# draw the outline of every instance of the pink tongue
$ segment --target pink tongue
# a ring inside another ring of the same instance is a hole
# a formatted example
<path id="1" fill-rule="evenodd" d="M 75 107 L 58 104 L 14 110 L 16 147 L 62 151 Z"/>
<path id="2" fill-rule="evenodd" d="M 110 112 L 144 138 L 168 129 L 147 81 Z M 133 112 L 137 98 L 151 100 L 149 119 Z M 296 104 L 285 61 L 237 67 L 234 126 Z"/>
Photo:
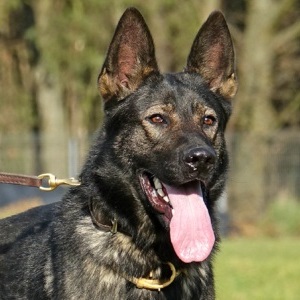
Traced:
<path id="1" fill-rule="evenodd" d="M 196 262 L 205 260 L 209 255 L 213 247 L 215 240 L 214 232 L 213 231 L 209 214 L 203 199 L 202 192 L 200 186 L 190 186 L 182 188 L 175 188 L 164 184 L 168 194 L 168 196 L 173 207 L 173 216 L 170 223 L 170 234 L 173 247 L 178 257 L 184 262 L 188 263 L 196 260 Z"/>

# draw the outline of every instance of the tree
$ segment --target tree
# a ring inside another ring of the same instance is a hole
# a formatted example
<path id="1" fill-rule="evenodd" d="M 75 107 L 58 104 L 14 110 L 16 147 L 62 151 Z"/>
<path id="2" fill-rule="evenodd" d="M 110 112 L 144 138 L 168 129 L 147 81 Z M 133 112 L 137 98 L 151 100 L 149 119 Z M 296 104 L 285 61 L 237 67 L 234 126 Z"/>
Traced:
<path id="1" fill-rule="evenodd" d="M 243 40 L 239 46 L 240 53 L 238 62 L 240 87 L 236 100 L 235 111 L 231 125 L 232 129 L 238 130 L 241 134 L 236 137 L 238 144 L 234 151 L 235 161 L 232 172 L 231 193 L 232 206 L 237 213 L 233 213 L 240 218 L 256 219 L 265 209 L 267 203 L 266 184 L 266 170 L 268 158 L 268 145 L 269 133 L 274 131 L 283 125 L 278 115 L 277 107 L 273 97 L 278 93 L 275 83 L 282 74 L 276 65 L 276 60 L 279 55 L 278 50 L 283 43 L 287 50 L 298 38 L 299 42 L 300 24 L 297 18 L 293 18 L 292 23 L 282 29 L 281 19 L 294 15 L 295 0 L 282 0 L 278 1 L 272 0 L 248 0 L 246 4 L 244 31 L 238 37 Z M 292 99 L 286 101 L 293 103 L 300 100 Z"/>

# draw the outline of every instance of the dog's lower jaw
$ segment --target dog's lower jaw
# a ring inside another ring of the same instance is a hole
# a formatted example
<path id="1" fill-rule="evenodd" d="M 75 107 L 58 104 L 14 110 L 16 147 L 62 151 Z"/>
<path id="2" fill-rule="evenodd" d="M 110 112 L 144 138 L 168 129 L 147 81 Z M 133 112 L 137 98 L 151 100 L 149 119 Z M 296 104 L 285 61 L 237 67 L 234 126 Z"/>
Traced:
<path id="1" fill-rule="evenodd" d="M 172 217 L 172 206 L 169 199 L 164 187 L 160 181 L 155 176 L 145 172 L 141 174 L 140 173 L 139 178 L 142 189 L 147 199 L 157 215 L 158 219 L 161 220 L 161 223 L 165 229 L 169 228 L 170 221 Z"/>
<path id="2" fill-rule="evenodd" d="M 163 219 L 165 227 L 169 230 L 171 243 L 176 254 L 182 261 L 186 263 L 203 261 L 208 257 L 214 245 L 215 237 L 208 209 L 205 202 L 200 182 L 196 181 L 191 182 L 178 186 L 171 186 L 162 182 L 154 176 L 150 177 L 148 173 L 143 173 L 140 177 L 140 182 L 149 202 L 159 218 Z"/>

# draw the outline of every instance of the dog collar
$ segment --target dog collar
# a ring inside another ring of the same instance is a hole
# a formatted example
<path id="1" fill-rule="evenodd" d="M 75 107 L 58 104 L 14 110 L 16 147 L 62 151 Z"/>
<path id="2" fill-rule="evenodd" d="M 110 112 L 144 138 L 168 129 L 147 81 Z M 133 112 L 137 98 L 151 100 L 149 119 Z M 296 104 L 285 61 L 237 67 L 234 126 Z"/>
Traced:
<path id="1" fill-rule="evenodd" d="M 181 272 L 181 270 L 176 271 L 175 266 L 170 262 L 166 262 L 168 263 L 163 263 L 168 265 L 171 271 L 171 275 L 169 279 L 153 279 L 152 276 L 153 272 L 150 272 L 148 278 L 139 277 L 141 278 L 131 277 L 124 275 L 122 275 L 124 278 L 134 284 L 137 288 L 142 289 L 155 290 L 159 291 L 164 288 L 172 284 L 176 278 Z M 117 219 L 111 220 L 111 225 L 105 224 L 107 222 L 100 221 L 100 217 L 95 213 L 95 209 L 93 201 L 89 200 L 89 208 L 93 222 L 99 229 L 104 231 L 113 233 L 114 234 L 118 232 L 118 226 Z M 127 233 L 121 232 L 127 235 Z"/>
<path id="2" fill-rule="evenodd" d="M 113 234 L 117 233 L 118 231 L 123 233 L 127 235 L 130 235 L 124 231 L 119 230 L 118 225 L 117 219 L 116 218 L 110 221 L 109 220 L 105 220 L 102 216 L 97 213 L 97 209 L 96 205 L 98 205 L 92 200 L 94 199 L 90 199 L 88 204 L 89 208 L 89 211 L 93 222 L 97 227 L 99 229 L 106 232 L 110 232 Z"/>
<path id="3" fill-rule="evenodd" d="M 152 279 L 152 272 L 150 273 L 148 278 L 135 278 L 137 277 L 125 278 L 129 281 L 136 285 L 137 288 L 142 289 L 157 290 L 159 291 L 173 283 L 176 278 L 181 272 L 180 270 L 178 271 L 177 272 L 175 267 L 172 263 L 168 262 L 164 264 L 166 264 L 169 266 L 172 273 L 169 279 L 164 280 L 160 279 Z"/>

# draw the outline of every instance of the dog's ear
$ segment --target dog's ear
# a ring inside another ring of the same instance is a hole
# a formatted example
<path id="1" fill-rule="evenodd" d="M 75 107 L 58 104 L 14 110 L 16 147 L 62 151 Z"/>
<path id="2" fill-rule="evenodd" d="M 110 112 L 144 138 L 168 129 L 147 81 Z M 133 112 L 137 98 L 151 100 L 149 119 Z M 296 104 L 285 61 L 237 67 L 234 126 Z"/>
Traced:
<path id="1" fill-rule="evenodd" d="M 220 11 L 215 11 L 209 16 L 207 20 L 200 29 L 193 43 L 188 59 L 185 71 L 190 72 L 195 72 L 201 75 L 212 91 L 218 93 L 227 99 L 231 99 L 236 94 L 237 88 L 237 81 L 235 71 L 235 58 L 233 45 L 227 24 L 223 15 Z"/>
<path id="2" fill-rule="evenodd" d="M 98 81 L 99 89 L 104 101 L 106 102 L 112 98 L 119 100 L 136 90 L 144 79 L 150 74 L 154 72 L 159 72 L 155 56 L 155 52 L 153 40 L 149 30 L 142 16 L 138 10 L 134 8 L 130 8 L 125 11 L 118 24 L 113 38 L 108 50 L 107 56 L 99 76 Z"/>

